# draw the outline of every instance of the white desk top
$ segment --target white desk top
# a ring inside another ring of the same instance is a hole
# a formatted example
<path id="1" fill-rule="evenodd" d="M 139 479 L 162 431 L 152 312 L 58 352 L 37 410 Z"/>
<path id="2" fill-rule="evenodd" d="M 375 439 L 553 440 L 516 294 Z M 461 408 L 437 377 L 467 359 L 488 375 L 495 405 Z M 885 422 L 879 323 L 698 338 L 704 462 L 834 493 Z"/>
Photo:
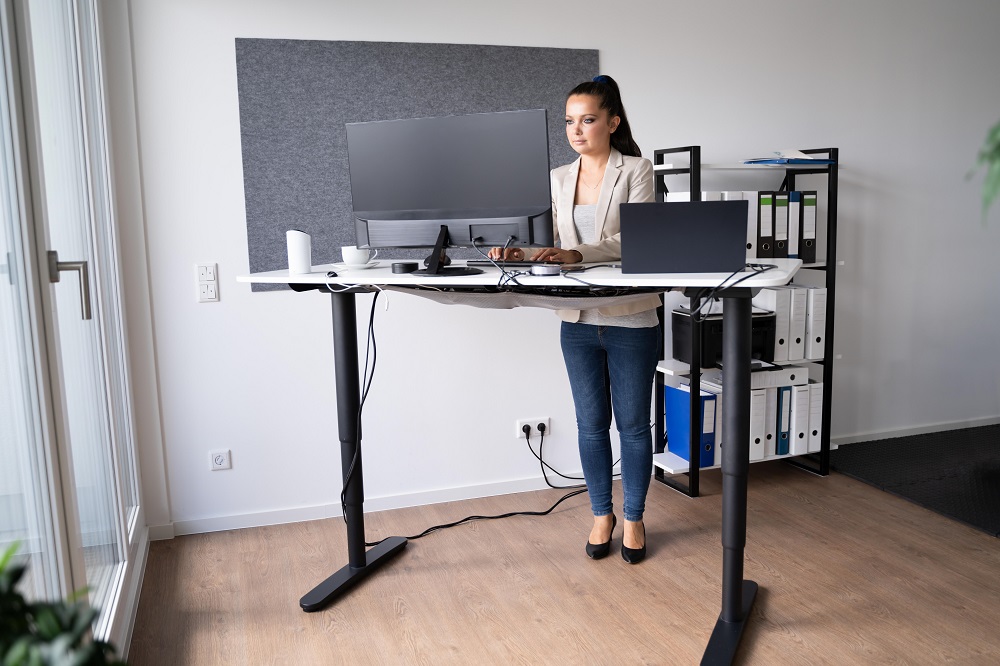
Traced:
<path id="1" fill-rule="evenodd" d="M 357 270 L 346 269 L 342 264 L 315 266 L 312 273 L 291 276 L 287 269 L 237 276 L 237 281 L 247 283 L 294 284 L 306 284 L 340 286 L 389 286 L 421 285 L 457 287 L 496 286 L 500 280 L 500 272 L 493 267 L 483 268 L 483 274 L 469 276 L 435 277 L 406 274 L 395 274 L 390 271 L 393 260 L 381 260 L 372 268 Z M 523 286 L 532 287 L 556 286 L 561 287 L 583 286 L 580 281 L 594 285 L 625 288 L 716 287 L 730 274 L 723 273 L 622 274 L 620 268 L 602 267 L 575 273 L 570 277 L 565 275 L 547 276 L 520 275 L 517 279 Z M 798 259 L 763 259 L 759 262 L 777 267 L 740 282 L 739 287 L 754 288 L 778 286 L 788 283 L 803 263 Z M 732 277 L 729 285 L 747 274 L 743 273 Z M 338 277 L 327 277 L 327 271 L 335 271 Z M 464 265 L 464 261 L 456 261 L 453 265 Z"/>

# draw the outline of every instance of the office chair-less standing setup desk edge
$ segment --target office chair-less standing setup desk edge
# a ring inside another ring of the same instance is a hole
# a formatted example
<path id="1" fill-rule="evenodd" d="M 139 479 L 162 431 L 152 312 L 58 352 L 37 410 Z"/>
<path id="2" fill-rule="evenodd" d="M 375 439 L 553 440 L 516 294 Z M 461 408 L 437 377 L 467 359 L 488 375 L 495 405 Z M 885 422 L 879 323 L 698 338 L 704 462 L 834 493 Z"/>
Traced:
<path id="1" fill-rule="evenodd" d="M 389 262 L 364 271 L 342 271 L 338 277 L 326 276 L 332 266 L 316 266 L 310 274 L 290 275 L 286 269 L 237 277 L 240 282 L 290 285 L 295 291 L 320 290 L 331 295 L 338 426 L 343 474 L 345 478 L 357 453 L 354 472 L 346 483 L 346 515 L 349 563 L 302 597 L 299 605 L 308 612 L 322 609 L 404 548 L 407 542 L 404 537 L 390 537 L 366 552 L 363 507 L 364 500 L 359 413 L 361 395 L 355 295 L 386 287 L 418 289 L 424 286 L 460 293 L 509 295 L 523 289 L 535 294 L 546 292 L 585 296 L 596 286 L 638 291 L 663 291 L 673 288 L 714 288 L 728 276 L 724 274 L 623 274 L 619 268 L 601 266 L 575 276 L 518 276 L 519 285 L 498 286 L 502 276 L 498 269 L 488 268 L 480 275 L 435 277 L 391 273 Z M 722 539 L 723 549 L 722 610 L 705 652 L 703 663 L 731 663 L 757 592 L 757 583 L 743 579 L 744 551 L 746 539 L 747 478 L 749 462 L 751 327 L 751 291 L 761 288 L 788 284 L 802 263 L 797 259 L 774 259 L 766 262 L 775 268 L 744 279 L 738 285 L 718 292 L 724 299 L 723 363 L 726 369 L 723 414 L 727 433 L 740 433 L 724 447 L 722 464 L 723 488 Z"/>

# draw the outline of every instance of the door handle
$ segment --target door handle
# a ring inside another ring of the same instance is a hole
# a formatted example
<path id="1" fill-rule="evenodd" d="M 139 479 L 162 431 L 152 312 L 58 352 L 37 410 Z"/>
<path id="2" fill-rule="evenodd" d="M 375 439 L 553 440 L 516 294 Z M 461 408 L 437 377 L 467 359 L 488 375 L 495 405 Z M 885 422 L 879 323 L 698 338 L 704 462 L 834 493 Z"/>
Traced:
<path id="1" fill-rule="evenodd" d="M 92 319 L 90 294 L 89 270 L 87 261 L 72 261 L 60 262 L 56 251 L 47 251 L 50 282 L 60 282 L 60 271 L 75 271 L 79 272 L 80 284 L 82 319 L 87 320 Z"/>

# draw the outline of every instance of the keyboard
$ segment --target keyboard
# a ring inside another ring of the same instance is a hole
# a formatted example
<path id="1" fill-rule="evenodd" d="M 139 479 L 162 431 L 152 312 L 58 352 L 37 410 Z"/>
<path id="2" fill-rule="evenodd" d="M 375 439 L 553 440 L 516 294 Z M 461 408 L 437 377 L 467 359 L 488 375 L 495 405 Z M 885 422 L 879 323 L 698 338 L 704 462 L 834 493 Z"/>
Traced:
<path id="1" fill-rule="evenodd" d="M 564 266 L 561 262 L 546 260 L 533 261 L 529 260 L 505 260 L 507 261 L 496 260 L 495 264 L 507 268 L 523 268 L 527 269 L 533 266 L 540 265 L 549 265 Z M 495 263 L 489 260 L 467 260 L 467 265 L 471 267 L 493 267 Z"/>

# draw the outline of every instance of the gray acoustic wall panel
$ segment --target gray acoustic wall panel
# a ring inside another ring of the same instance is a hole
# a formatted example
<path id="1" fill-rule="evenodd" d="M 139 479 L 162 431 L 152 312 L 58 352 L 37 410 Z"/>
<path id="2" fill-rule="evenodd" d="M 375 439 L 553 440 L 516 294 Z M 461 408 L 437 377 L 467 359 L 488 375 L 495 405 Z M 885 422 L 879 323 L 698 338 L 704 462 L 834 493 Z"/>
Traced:
<path id="1" fill-rule="evenodd" d="M 564 95 L 577 84 L 598 74 L 598 51 L 590 50 L 472 45 L 253 39 L 237 39 L 235 45 L 240 113 L 249 262 L 251 273 L 287 268 L 285 231 L 296 228 L 312 235 L 314 265 L 340 261 L 340 246 L 355 244 L 345 133 L 345 123 L 540 108 L 548 110 L 550 164 L 553 168 L 577 158 L 564 137 Z M 420 255 L 420 251 L 382 251 L 379 258 Z M 453 250 L 448 253 L 457 258 L 475 256 L 474 250 Z M 254 284 L 254 291 L 276 287 Z"/>

